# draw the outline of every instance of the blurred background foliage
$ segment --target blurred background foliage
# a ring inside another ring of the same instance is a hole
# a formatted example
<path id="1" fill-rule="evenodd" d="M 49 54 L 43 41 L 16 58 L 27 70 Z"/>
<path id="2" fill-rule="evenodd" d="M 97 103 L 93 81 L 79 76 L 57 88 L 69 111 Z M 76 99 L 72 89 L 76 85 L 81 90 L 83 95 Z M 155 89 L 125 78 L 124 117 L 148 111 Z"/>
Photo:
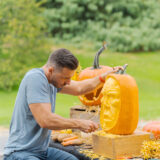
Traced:
<path id="1" fill-rule="evenodd" d="M 74 42 L 80 42 L 85 40 L 89 40 L 94 42 L 95 46 L 100 46 L 102 41 L 105 40 L 110 43 L 110 49 L 113 51 L 125 52 L 134 51 L 152 51 L 160 49 L 160 17 L 159 19 L 160 11 L 160 0 L 66 0 L 47 0 L 43 6 L 45 7 L 44 14 L 47 20 L 48 30 L 52 35 L 54 37 L 61 39 L 68 40 Z"/>
<path id="2" fill-rule="evenodd" d="M 6 90 L 10 90 L 17 87 L 25 73 L 28 69 L 37 65 L 42 61 L 44 61 L 49 56 L 45 55 L 49 53 L 49 44 L 46 36 L 48 33 L 46 27 L 47 27 L 45 19 L 42 15 L 43 9 L 40 7 L 41 3 L 37 3 L 33 0 L 34 1 L 26 0 L 20 0 L 16 1 L 12 0 L 1 0 L 0 5 L 0 78 L 0 89 Z"/>
<path id="3" fill-rule="evenodd" d="M 16 88 L 20 82 L 25 72 L 30 68 L 44 64 L 47 58 L 51 48 L 51 39 L 57 42 L 66 43 L 79 44 L 80 48 L 92 43 L 92 47 L 98 49 L 101 45 L 103 40 L 106 40 L 109 44 L 109 50 L 114 51 L 125 52 L 155 51 L 160 49 L 160 17 L 159 19 L 160 11 L 160 0 L 100 0 L 42 0 L 21 0 L 17 1 L 11 0 L 1 0 L 0 3 L 0 78 L 0 89 L 5 90 L 10 90 Z"/>

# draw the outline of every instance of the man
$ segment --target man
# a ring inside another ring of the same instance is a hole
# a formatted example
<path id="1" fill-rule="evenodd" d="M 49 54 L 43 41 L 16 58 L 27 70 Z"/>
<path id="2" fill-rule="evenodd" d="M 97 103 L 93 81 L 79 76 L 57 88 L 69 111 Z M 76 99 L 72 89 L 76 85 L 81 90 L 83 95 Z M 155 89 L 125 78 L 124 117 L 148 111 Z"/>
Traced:
<path id="1" fill-rule="evenodd" d="M 78 82 L 79 81 L 71 81 L 71 77 L 72 77 L 78 65 L 78 61 L 74 55 L 69 51 L 65 49 L 60 49 L 51 54 L 47 63 L 43 67 L 30 70 L 24 77 L 20 85 L 15 104 L 15 106 L 10 126 L 10 130 L 9 137 L 7 144 L 4 151 L 4 160 L 24 160 L 28 159 L 33 160 L 77 160 L 77 158 L 70 154 L 66 152 L 53 148 L 49 148 L 48 146 L 50 138 L 51 130 L 69 129 L 78 129 L 82 131 L 87 133 L 95 131 L 99 126 L 95 123 L 88 120 L 70 119 L 64 118 L 58 115 L 54 114 L 56 97 L 57 92 L 68 94 L 76 96 L 87 93 L 95 88 L 101 83 L 101 79 L 105 79 L 106 76 L 110 73 L 116 72 L 120 67 L 115 67 L 113 71 L 107 72 L 101 75 L 101 78 L 98 77 Z"/>

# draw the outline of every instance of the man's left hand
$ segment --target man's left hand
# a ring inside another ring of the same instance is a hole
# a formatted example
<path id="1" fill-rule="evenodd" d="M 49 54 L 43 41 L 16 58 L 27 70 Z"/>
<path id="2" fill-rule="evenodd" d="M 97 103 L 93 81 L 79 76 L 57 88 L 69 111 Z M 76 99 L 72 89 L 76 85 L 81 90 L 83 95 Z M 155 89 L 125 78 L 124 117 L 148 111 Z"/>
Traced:
<path id="1" fill-rule="evenodd" d="M 117 66 L 112 68 L 114 70 L 108 71 L 106 72 L 101 75 L 101 76 L 105 81 L 105 79 L 109 74 L 114 73 L 115 73 L 120 70 L 124 70 L 125 69 L 121 66 Z"/>

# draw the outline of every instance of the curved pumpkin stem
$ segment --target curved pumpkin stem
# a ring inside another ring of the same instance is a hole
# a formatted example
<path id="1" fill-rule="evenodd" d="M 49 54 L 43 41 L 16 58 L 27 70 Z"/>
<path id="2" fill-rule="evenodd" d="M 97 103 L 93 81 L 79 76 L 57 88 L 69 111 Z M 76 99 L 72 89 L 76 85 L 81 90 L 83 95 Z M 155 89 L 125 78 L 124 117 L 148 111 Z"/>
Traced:
<path id="1" fill-rule="evenodd" d="M 128 66 L 128 64 L 126 64 L 123 66 L 124 70 L 121 70 L 121 69 L 115 73 L 120 74 L 125 74 L 126 69 Z"/>
<path id="2" fill-rule="evenodd" d="M 94 59 L 93 68 L 93 69 L 97 69 L 100 68 L 99 65 L 99 57 L 102 52 L 103 51 L 104 51 L 107 46 L 107 44 L 104 40 L 103 45 L 96 54 Z"/>

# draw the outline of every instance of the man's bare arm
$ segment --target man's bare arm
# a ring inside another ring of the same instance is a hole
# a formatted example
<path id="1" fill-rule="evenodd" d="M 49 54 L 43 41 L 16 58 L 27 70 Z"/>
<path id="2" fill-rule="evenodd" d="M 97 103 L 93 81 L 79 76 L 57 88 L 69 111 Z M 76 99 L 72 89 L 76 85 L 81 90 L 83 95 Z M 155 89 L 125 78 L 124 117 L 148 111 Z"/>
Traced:
<path id="1" fill-rule="evenodd" d="M 68 94 L 76 96 L 84 94 L 93 90 L 94 89 L 101 83 L 98 77 L 95 77 L 95 78 L 83 80 L 84 81 L 72 81 L 71 80 L 70 85 L 67 85 L 62 88 L 60 92 L 61 93 Z"/>
<path id="2" fill-rule="evenodd" d="M 68 94 L 76 96 L 85 94 L 92 91 L 93 90 L 97 87 L 102 83 L 99 78 L 99 76 L 95 77 L 90 79 L 88 79 L 81 81 L 71 81 L 70 85 L 65 86 L 61 89 L 60 93 Z M 101 75 L 101 76 L 104 80 L 108 74 L 109 75 L 110 73 L 114 73 L 118 71 L 120 69 L 124 70 L 123 69 L 122 67 L 118 67 L 114 69 L 114 70 L 106 72 Z"/>
<path id="3" fill-rule="evenodd" d="M 70 119 L 64 118 L 58 115 L 51 112 L 51 104 L 49 103 L 37 103 L 33 104 L 30 104 L 29 107 L 35 119 L 42 129 L 43 128 L 47 128 L 51 130 L 71 129 L 79 129 L 83 131 L 88 133 L 89 132 L 95 131 L 98 127 L 98 125 L 91 121 L 86 120 Z"/>

